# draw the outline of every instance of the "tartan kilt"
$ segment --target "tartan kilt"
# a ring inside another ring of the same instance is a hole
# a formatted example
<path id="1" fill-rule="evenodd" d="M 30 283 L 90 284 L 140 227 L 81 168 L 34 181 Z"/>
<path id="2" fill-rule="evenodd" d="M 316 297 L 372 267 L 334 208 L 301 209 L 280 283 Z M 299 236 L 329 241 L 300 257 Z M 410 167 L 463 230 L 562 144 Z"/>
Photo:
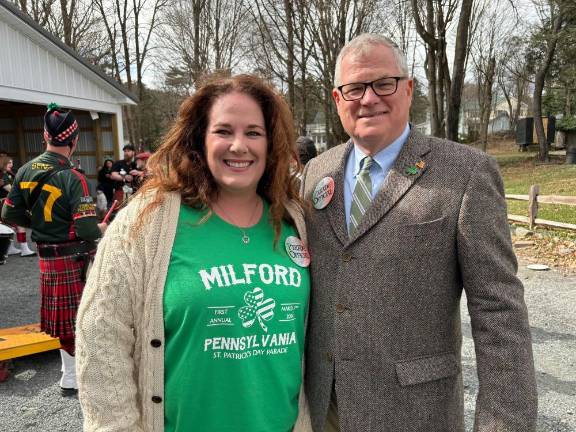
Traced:
<path id="1" fill-rule="evenodd" d="M 39 258 L 41 284 L 41 330 L 54 337 L 65 339 L 74 337 L 75 331 L 76 316 L 85 283 L 82 279 L 82 275 L 84 263 L 74 255 L 59 257 Z"/>

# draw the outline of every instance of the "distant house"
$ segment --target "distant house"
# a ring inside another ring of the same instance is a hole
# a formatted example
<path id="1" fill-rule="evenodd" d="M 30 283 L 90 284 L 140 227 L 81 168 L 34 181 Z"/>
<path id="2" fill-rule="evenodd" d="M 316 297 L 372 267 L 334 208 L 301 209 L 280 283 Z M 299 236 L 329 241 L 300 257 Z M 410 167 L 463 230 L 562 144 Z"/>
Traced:
<path id="1" fill-rule="evenodd" d="M 314 141 L 316 148 L 319 153 L 326 151 L 327 147 L 327 136 L 326 131 L 325 116 L 323 111 L 319 111 L 316 115 L 312 123 L 306 125 L 306 130 L 307 136 L 311 137 Z"/>
<path id="2" fill-rule="evenodd" d="M 488 127 L 488 134 L 493 134 L 501 132 L 506 132 L 511 131 L 512 127 L 510 118 L 508 112 L 499 112 L 496 117 L 492 118 L 489 122 Z"/>
<path id="3" fill-rule="evenodd" d="M 490 134 L 512 130 L 512 124 L 509 113 L 509 106 L 506 100 L 504 99 L 498 102 L 493 109 L 489 123 L 488 132 Z M 529 105 L 523 102 L 520 105 L 519 118 L 527 117 L 529 110 Z M 512 109 L 515 110 L 517 105 L 517 99 L 511 98 Z"/>
<path id="4" fill-rule="evenodd" d="M 426 114 L 426 121 L 421 123 L 415 124 L 411 124 L 412 128 L 420 133 L 424 135 L 431 135 L 431 131 L 430 114 L 428 111 Z"/>
<path id="5" fill-rule="evenodd" d="M 459 129 L 460 134 L 471 139 L 476 139 L 479 131 L 480 117 L 480 109 L 476 97 L 470 97 L 462 100 L 460 123 Z M 511 130 L 511 123 L 509 113 L 509 106 L 505 98 L 501 97 L 494 101 L 488 127 L 488 133 L 491 134 Z M 520 103 L 520 118 L 528 116 L 529 107 L 525 102 Z M 512 109 L 515 110 L 518 102 L 516 98 L 511 98 Z"/>
<path id="6" fill-rule="evenodd" d="M 0 0 L 0 100 L 0 148 L 9 154 L 19 166 L 42 152 L 44 148 L 43 137 L 43 118 L 47 104 L 54 102 L 66 109 L 72 109 L 79 123 L 81 135 L 73 161 L 79 160 L 93 187 L 96 182 L 97 169 L 105 157 L 118 158 L 123 141 L 122 105 L 136 105 L 138 99 L 119 84 L 88 63 L 75 52 L 46 31 L 11 3 Z"/>

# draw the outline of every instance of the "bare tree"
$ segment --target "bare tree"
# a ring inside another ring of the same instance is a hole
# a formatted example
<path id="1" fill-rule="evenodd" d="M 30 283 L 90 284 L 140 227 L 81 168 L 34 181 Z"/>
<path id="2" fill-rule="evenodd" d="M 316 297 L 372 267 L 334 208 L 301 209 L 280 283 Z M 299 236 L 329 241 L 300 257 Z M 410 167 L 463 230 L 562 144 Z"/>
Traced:
<path id="1" fill-rule="evenodd" d="M 310 78 L 309 65 L 313 42 L 309 32 L 310 18 L 309 3 L 304 0 L 283 1 L 269 0 L 258 0 L 253 3 L 251 11 L 255 24 L 255 32 L 251 42 L 253 47 L 251 51 L 258 54 L 253 59 L 257 70 L 263 75 L 287 88 L 287 98 L 295 117 L 300 134 L 306 134 L 306 121 L 309 116 L 310 98 L 309 86 L 311 82 Z"/>
<path id="2" fill-rule="evenodd" d="M 57 0 L 12 0 L 23 12 L 27 14 L 35 21 L 41 26 L 47 28 L 49 20 L 53 15 L 53 7 L 56 1 Z"/>
<path id="3" fill-rule="evenodd" d="M 513 36 L 507 39 L 506 48 L 498 72 L 497 77 L 498 85 L 504 96 L 507 101 L 510 121 L 511 129 L 515 130 L 521 113 L 522 107 L 527 101 L 528 91 L 528 87 L 533 73 L 530 71 L 527 57 L 527 40 L 518 36 Z M 518 34 L 527 33 L 528 31 L 522 26 L 516 29 Z M 518 25 L 522 24 L 519 21 Z"/>
<path id="4" fill-rule="evenodd" d="M 477 16 L 475 19 L 473 35 L 471 42 L 471 55 L 473 70 L 476 81 L 479 110 L 479 138 L 482 149 L 486 152 L 488 137 L 488 127 L 492 111 L 494 88 L 497 78 L 498 69 L 503 69 L 503 62 L 507 60 L 508 44 L 511 38 L 510 32 L 516 27 L 517 21 L 509 3 L 505 0 L 485 0 L 478 4 Z M 510 111 L 510 119 L 512 116 L 511 101 L 508 99 Z"/>
<path id="5" fill-rule="evenodd" d="M 167 0 L 93 0 L 107 35 L 110 48 L 110 56 L 115 77 L 121 82 L 125 83 L 128 89 L 136 93 L 141 101 L 144 97 L 145 87 L 143 81 L 143 76 L 152 46 L 152 37 L 159 25 L 159 15 L 163 7 L 167 4 Z M 136 145 L 140 142 L 140 117 L 139 108 L 131 106 L 124 108 L 130 142 Z"/>
<path id="6" fill-rule="evenodd" d="M 462 0 L 456 36 L 455 52 L 454 56 L 452 80 L 450 87 L 448 104 L 447 121 L 447 138 L 458 142 L 459 121 L 462 91 L 466 72 L 466 68 L 468 48 L 468 42 L 470 37 L 469 30 L 470 25 L 473 0 Z"/>
<path id="7" fill-rule="evenodd" d="M 430 0 L 411 0 L 412 8 L 417 31 L 425 43 L 426 51 L 426 57 L 425 68 L 428 81 L 432 134 L 436 136 L 446 136 L 454 140 L 458 140 L 458 128 L 462 89 L 465 74 L 470 23 L 473 4 L 473 0 L 446 0 L 442 1 Z M 457 11 L 460 11 L 458 21 L 452 77 L 449 70 L 447 52 L 447 39 L 450 25 L 456 17 Z"/>
<path id="8" fill-rule="evenodd" d="M 98 32 L 100 31 L 98 18 L 95 14 L 95 10 L 91 1 L 87 0 L 36 0 L 19 0 L 14 2 L 37 23 L 80 54 L 91 53 L 90 59 L 94 59 L 97 51 L 101 57 L 105 56 L 106 49 L 99 41 Z"/>
<path id="9" fill-rule="evenodd" d="M 377 0 L 313 0 L 309 2 L 311 17 L 308 30 L 312 36 L 314 43 L 314 49 L 312 53 L 315 69 L 323 88 L 323 103 L 328 141 L 328 148 L 347 140 L 347 136 L 342 127 L 333 104 L 331 94 L 333 87 L 336 59 L 340 50 L 344 44 L 356 36 L 364 32 L 368 32 L 375 29 L 373 21 L 378 4 Z"/>
<path id="10" fill-rule="evenodd" d="M 446 43 L 448 26 L 455 16 L 458 4 L 456 0 L 450 0 L 446 2 L 440 2 L 433 0 L 411 0 L 412 11 L 417 32 L 425 43 L 426 57 L 424 66 L 428 83 L 428 93 L 431 122 L 431 132 L 433 136 L 445 137 L 445 113 L 446 93 L 450 86 L 450 76 L 446 51 Z"/>
<path id="11" fill-rule="evenodd" d="M 548 145 L 542 119 L 542 95 L 547 74 L 554 57 L 559 37 L 565 21 L 567 11 L 568 1 L 560 0 L 532 0 L 539 13 L 542 25 L 541 32 L 545 39 L 545 47 L 544 54 L 539 67 L 536 72 L 533 96 L 533 101 L 534 123 L 539 145 L 539 152 L 538 159 L 542 162 L 549 162 Z"/>
<path id="12" fill-rule="evenodd" d="M 163 62 L 170 68 L 178 71 L 186 82 L 185 86 L 189 91 L 197 86 L 200 79 L 207 73 L 218 71 L 229 73 L 242 61 L 244 50 L 242 36 L 248 33 L 248 10 L 243 0 L 178 0 L 163 12 L 162 46 L 164 50 Z"/>

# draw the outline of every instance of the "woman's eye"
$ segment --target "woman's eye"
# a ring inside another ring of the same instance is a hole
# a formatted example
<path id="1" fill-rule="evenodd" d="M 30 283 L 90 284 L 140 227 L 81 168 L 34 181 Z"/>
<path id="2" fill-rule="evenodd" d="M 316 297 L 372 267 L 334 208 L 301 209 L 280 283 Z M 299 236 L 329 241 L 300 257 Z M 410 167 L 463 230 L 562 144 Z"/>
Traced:
<path id="1" fill-rule="evenodd" d="M 225 129 L 216 129 L 218 130 L 214 130 L 213 133 L 221 135 L 225 135 L 229 134 L 229 131 Z"/>
<path id="2" fill-rule="evenodd" d="M 250 131 L 246 134 L 249 136 L 261 136 L 262 134 L 260 132 L 256 131 Z"/>

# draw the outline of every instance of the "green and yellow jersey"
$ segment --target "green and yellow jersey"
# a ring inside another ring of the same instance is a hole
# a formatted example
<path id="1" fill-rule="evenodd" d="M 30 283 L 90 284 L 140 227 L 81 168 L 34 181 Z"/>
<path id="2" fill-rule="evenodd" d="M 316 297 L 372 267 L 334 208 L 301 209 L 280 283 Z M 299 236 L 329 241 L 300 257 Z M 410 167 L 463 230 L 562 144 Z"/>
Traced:
<path id="1" fill-rule="evenodd" d="M 101 236 L 97 223 L 94 199 L 90 194 L 85 176 L 74 169 L 69 160 L 65 157 L 53 152 L 47 151 L 26 164 L 17 172 L 12 189 L 5 202 L 2 212 L 2 219 L 11 224 L 32 228 L 31 240 L 41 243 L 58 243 L 77 240 L 95 240 Z M 32 209 L 28 208 L 32 192 L 47 171 L 58 170 L 42 187 L 42 191 Z"/>

